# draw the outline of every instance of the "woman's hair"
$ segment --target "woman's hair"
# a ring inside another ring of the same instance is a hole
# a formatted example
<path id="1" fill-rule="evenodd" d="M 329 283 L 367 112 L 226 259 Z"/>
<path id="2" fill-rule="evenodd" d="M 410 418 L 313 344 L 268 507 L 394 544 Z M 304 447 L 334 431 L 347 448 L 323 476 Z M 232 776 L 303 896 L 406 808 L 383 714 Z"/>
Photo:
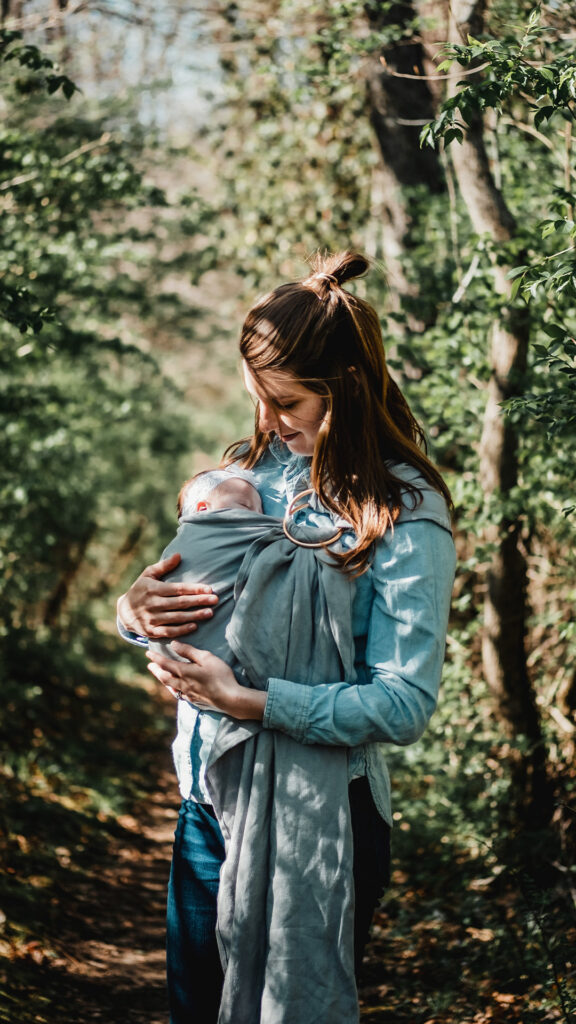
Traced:
<path id="1" fill-rule="evenodd" d="M 440 474 L 425 454 L 426 444 L 424 434 L 387 369 L 379 318 L 371 305 L 342 288 L 344 283 L 365 273 L 370 263 L 361 254 L 346 252 L 335 255 L 314 257 L 312 275 L 301 281 L 285 284 L 260 299 L 248 313 L 240 337 L 240 353 L 264 395 L 269 371 L 291 373 L 305 386 L 325 399 L 326 413 L 317 438 L 311 464 L 311 483 L 324 506 L 348 520 L 358 536 L 355 548 L 335 556 L 342 569 L 359 574 L 367 569 L 374 542 L 393 526 L 400 513 L 403 500 L 418 504 L 422 492 L 395 476 L 394 463 L 410 463 L 451 504 L 450 494 Z M 273 435 L 261 432 L 257 408 L 254 437 L 231 446 L 224 457 L 251 469 L 265 453 Z"/>

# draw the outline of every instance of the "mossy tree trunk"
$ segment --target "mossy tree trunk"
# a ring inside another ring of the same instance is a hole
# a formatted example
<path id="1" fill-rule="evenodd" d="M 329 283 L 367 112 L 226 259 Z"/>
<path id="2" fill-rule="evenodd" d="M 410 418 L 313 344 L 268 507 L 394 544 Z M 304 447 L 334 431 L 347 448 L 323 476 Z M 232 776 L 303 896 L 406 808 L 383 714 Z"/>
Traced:
<path id="1" fill-rule="evenodd" d="M 408 190 L 412 187 L 425 185 L 432 192 L 442 192 L 445 187 L 444 172 L 437 153 L 431 148 L 421 149 L 419 141 L 421 125 L 434 116 L 435 100 L 424 79 L 415 82 L 411 76 L 416 68 L 423 74 L 424 51 L 421 42 L 407 39 L 401 34 L 418 16 L 413 2 L 401 2 L 366 8 L 371 31 L 381 33 L 385 41 L 379 56 L 371 59 L 366 67 L 366 83 L 370 119 L 382 160 L 374 175 L 373 200 L 373 223 L 379 227 L 378 242 L 372 245 L 372 255 L 384 258 L 389 278 L 391 304 L 396 299 L 398 308 L 404 306 L 409 327 L 418 332 L 426 328 L 411 309 L 418 288 L 406 277 L 402 258 L 413 230 Z"/>
<path id="2" fill-rule="evenodd" d="M 528 672 L 526 648 L 527 586 L 527 564 L 521 545 L 521 525 L 518 517 L 502 511 L 486 534 L 495 549 L 487 572 L 484 607 L 483 662 L 485 677 L 493 694 L 506 733 L 514 740 L 523 739 L 524 751 L 514 757 L 518 803 L 524 818 L 532 825 L 544 825 L 552 814 L 552 799 L 546 773 L 546 754 L 534 689 Z M 485 495 L 505 499 L 518 484 L 518 435 L 514 425 L 503 411 L 502 404 L 507 398 L 521 393 L 526 369 L 529 329 L 527 312 L 512 302 L 512 283 L 508 276 L 510 268 L 497 253 L 498 247 L 514 238 L 516 225 L 502 193 L 496 185 L 490 169 L 484 141 L 484 125 L 479 117 L 468 130 L 462 143 L 452 144 L 450 154 L 459 188 L 475 231 L 493 242 L 493 278 L 500 314 L 493 324 L 490 341 L 491 372 L 480 444 L 480 477 Z M 452 43 L 466 42 L 468 35 L 478 37 L 483 30 L 484 0 L 452 0 L 449 6 L 449 38 Z M 457 90 L 457 78 L 449 78 L 448 89 Z"/>

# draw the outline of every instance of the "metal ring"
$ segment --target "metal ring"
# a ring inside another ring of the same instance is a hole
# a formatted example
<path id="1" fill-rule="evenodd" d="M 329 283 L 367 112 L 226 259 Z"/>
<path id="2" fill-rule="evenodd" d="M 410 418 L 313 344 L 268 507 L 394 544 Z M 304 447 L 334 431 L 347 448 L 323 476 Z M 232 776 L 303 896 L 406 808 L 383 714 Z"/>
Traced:
<path id="1" fill-rule="evenodd" d="M 316 542 L 307 542 L 296 539 L 289 531 L 288 527 L 288 523 L 291 517 L 297 512 L 307 507 L 308 501 L 301 504 L 294 508 L 295 504 L 301 499 L 307 495 L 315 493 L 312 487 L 301 492 L 293 498 L 287 508 L 283 522 L 283 530 L 287 538 L 296 545 L 305 548 L 316 549 L 328 547 L 340 538 L 344 532 L 343 528 L 338 528 L 337 532 L 330 538 Z"/>
<path id="2" fill-rule="evenodd" d="M 178 700 L 183 700 L 183 694 L 181 689 L 179 689 L 176 695 Z"/>

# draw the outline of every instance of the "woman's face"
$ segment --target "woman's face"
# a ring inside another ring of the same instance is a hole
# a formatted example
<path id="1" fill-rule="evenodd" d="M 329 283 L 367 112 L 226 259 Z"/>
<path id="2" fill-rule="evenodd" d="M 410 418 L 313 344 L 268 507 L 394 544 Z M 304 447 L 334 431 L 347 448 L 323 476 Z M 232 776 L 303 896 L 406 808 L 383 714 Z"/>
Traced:
<path id="1" fill-rule="evenodd" d="M 259 404 L 259 427 L 265 433 L 275 432 L 293 453 L 309 456 L 313 454 L 317 435 L 325 417 L 326 404 L 323 398 L 300 383 L 296 377 L 287 371 L 272 371 L 261 373 L 257 382 L 244 361 L 243 366 L 245 385 L 249 393 Z"/>

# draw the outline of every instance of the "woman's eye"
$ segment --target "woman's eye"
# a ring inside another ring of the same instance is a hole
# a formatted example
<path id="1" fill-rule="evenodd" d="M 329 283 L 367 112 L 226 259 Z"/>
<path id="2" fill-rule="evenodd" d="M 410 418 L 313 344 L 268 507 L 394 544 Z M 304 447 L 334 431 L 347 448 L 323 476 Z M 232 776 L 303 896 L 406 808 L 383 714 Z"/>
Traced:
<path id="1" fill-rule="evenodd" d="M 282 411 L 288 411 L 296 407 L 298 401 L 292 401 L 290 402 L 278 403 L 278 409 Z"/>

